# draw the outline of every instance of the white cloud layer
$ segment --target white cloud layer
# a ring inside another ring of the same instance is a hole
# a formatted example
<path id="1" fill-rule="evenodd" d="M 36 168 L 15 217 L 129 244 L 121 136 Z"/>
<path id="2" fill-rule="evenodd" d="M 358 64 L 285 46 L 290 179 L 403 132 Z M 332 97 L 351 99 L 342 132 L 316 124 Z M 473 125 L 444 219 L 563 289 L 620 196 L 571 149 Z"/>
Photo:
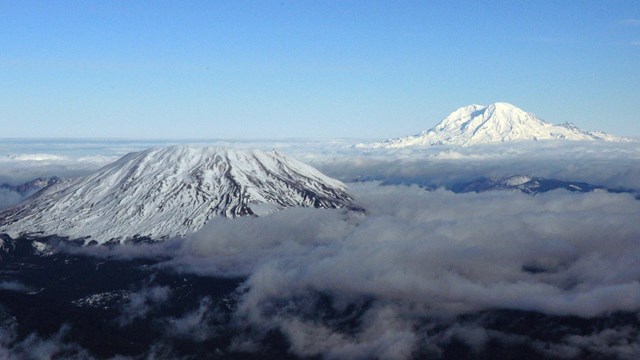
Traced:
<path id="1" fill-rule="evenodd" d="M 423 149 L 369 150 L 357 149 L 350 146 L 355 141 L 280 141 L 238 142 L 214 140 L 200 143 L 238 148 L 277 149 L 312 165 L 329 175 L 348 182 L 358 179 L 373 179 L 384 181 L 431 183 L 445 185 L 456 181 L 467 180 L 481 176 L 502 177 L 517 174 L 537 176 L 572 181 L 581 181 L 616 187 L 640 187 L 640 142 L 618 143 L 596 142 L 554 142 L 511 143 L 458 148 L 434 147 Z M 178 143 L 169 141 L 161 142 L 111 141 L 64 142 L 40 143 L 35 141 L 9 142 L 0 140 L 0 183 L 19 184 L 36 178 L 49 176 L 70 177 L 87 174 L 129 152 L 142 150 L 154 146 L 164 146 Z"/>
<path id="2" fill-rule="evenodd" d="M 640 188 L 640 143 L 556 142 L 551 142 L 481 145 L 455 149 L 440 147 L 422 149 L 376 150 L 310 157 L 301 156 L 326 174 L 347 182 L 371 179 L 396 183 L 412 183 L 444 186 L 481 177 L 491 177 L 500 178 L 513 175 L 525 175 L 569 181 L 580 181 L 612 187 Z"/>

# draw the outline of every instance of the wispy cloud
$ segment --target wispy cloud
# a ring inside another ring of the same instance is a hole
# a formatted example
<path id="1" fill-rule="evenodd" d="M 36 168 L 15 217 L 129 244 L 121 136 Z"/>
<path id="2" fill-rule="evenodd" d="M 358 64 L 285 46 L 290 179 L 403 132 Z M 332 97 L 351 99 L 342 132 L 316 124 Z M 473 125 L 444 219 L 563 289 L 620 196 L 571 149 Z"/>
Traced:
<path id="1" fill-rule="evenodd" d="M 629 43 L 631 46 L 640 46 L 640 41 L 633 41 Z"/>
<path id="2" fill-rule="evenodd" d="M 122 314 L 118 321 L 120 325 L 125 326 L 129 324 L 134 320 L 138 318 L 143 318 L 155 307 L 168 299 L 171 293 L 170 288 L 165 286 L 156 286 L 154 287 L 144 287 L 139 291 L 130 295 L 128 303 L 123 308 Z"/>

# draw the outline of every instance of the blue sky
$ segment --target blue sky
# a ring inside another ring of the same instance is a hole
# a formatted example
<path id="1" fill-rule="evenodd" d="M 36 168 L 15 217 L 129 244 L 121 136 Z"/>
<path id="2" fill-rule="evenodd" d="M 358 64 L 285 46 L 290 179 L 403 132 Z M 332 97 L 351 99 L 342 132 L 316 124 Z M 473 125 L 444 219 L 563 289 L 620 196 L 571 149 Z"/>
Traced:
<path id="1" fill-rule="evenodd" d="M 0 137 L 191 138 L 385 138 L 415 133 L 430 128 L 456 108 L 473 103 L 510 102 L 553 123 L 570 121 L 586 129 L 607 131 L 619 135 L 640 136 L 640 3 L 636 1 L 246 1 L 0 1 Z"/>

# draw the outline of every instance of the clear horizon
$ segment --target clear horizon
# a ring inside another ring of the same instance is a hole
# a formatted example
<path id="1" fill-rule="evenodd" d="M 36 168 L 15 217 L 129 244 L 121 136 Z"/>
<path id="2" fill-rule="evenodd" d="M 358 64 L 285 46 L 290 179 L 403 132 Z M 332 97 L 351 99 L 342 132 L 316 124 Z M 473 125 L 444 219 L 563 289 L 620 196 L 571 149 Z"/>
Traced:
<path id="1" fill-rule="evenodd" d="M 640 5 L 635 1 L 596 2 L 492 2 L 449 1 L 388 3 L 380 2 L 193 2 L 189 3 L 41 2 L 0 2 L 0 118 L 3 138 L 134 139 L 338 139 L 380 139 L 414 134 L 433 127 L 455 109 L 474 103 L 509 102 L 551 123 L 572 122 L 582 129 L 603 131 L 619 136 L 640 137 L 637 108 L 640 98 Z"/>

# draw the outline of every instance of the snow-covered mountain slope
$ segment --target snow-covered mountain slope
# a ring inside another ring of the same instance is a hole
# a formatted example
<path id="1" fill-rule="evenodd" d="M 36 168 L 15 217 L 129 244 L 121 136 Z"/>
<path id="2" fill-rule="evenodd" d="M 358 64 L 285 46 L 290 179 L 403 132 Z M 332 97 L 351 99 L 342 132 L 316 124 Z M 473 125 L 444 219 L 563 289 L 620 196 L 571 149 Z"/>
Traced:
<path id="1" fill-rule="evenodd" d="M 202 227 L 207 221 L 216 216 L 233 217 L 248 215 L 261 215 L 292 206 L 337 208 L 348 206 L 352 200 L 343 183 L 328 177 L 311 167 L 277 152 L 250 151 L 208 147 L 173 146 L 166 148 L 157 148 L 130 154 L 88 176 L 52 185 L 23 202 L 0 213 L 0 232 L 15 236 L 24 233 L 40 233 L 80 238 L 89 236 L 101 244 L 113 239 L 120 240 L 141 236 L 156 239 L 185 235 Z"/>
<path id="2" fill-rule="evenodd" d="M 624 141 L 624 139 L 600 132 L 582 130 L 569 123 L 557 125 L 546 122 L 527 112 L 511 104 L 499 102 L 488 106 L 478 105 L 472 105 L 460 108 L 452 113 L 432 129 L 413 136 L 404 137 L 368 144 L 358 144 L 357 147 L 364 148 L 397 148 L 439 145 L 464 146 L 487 143 L 530 140 L 583 140 Z"/>

